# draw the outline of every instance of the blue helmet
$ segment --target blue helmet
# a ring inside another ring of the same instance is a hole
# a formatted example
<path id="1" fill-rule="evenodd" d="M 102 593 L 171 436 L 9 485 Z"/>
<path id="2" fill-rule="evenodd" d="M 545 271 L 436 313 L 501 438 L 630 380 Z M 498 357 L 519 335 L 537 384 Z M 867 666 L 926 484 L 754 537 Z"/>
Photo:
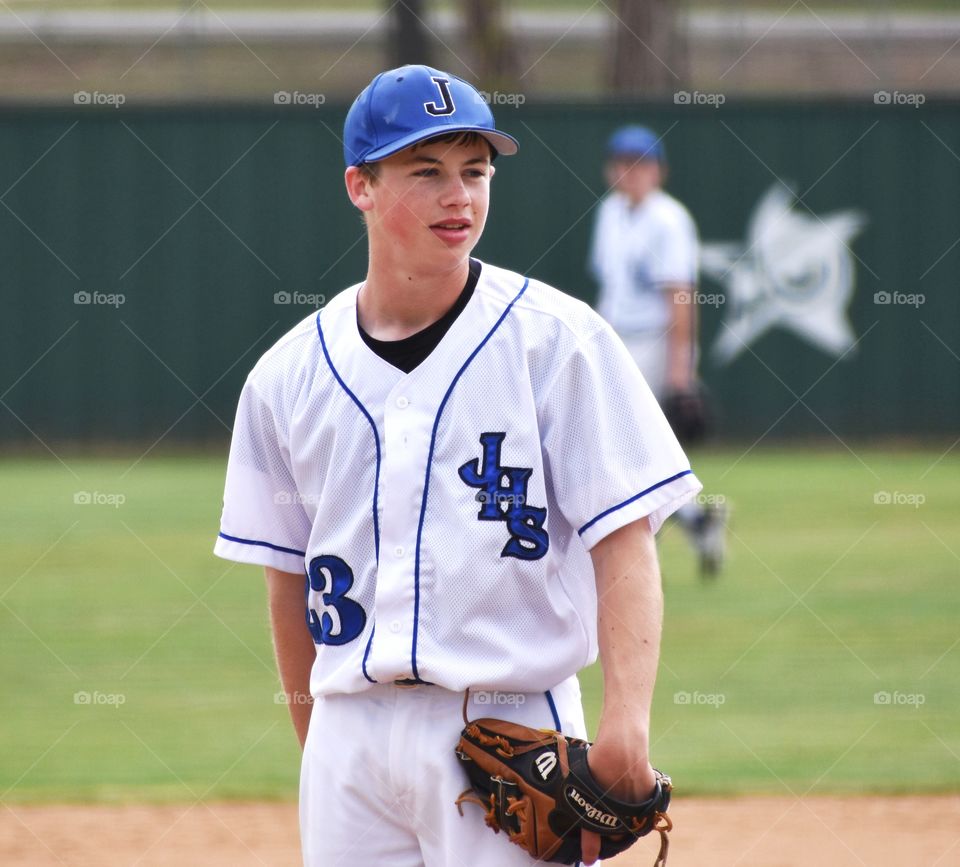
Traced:
<path id="1" fill-rule="evenodd" d="M 653 131 L 648 128 L 638 125 L 631 125 L 620 128 L 613 133 L 607 143 L 607 153 L 610 158 L 622 157 L 627 158 L 656 160 L 660 162 L 665 162 L 665 150 L 660 137 Z"/>

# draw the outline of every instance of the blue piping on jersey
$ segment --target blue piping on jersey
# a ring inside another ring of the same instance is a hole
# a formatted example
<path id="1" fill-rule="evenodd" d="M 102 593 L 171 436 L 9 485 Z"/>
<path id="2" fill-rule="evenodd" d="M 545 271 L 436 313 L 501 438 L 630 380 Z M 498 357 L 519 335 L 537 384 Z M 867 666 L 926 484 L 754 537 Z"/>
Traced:
<path id="1" fill-rule="evenodd" d="M 264 547 L 278 552 L 287 553 L 304 557 L 306 552 L 286 547 L 275 545 L 266 541 L 252 540 L 237 537 L 226 534 L 221 531 L 218 536 L 228 541 L 254 546 Z"/>
<path id="2" fill-rule="evenodd" d="M 376 462 L 372 509 L 374 529 L 375 557 L 379 565 L 379 532 L 378 501 L 379 479 L 381 463 L 381 448 L 377 428 L 370 414 L 357 397 L 346 384 L 332 363 L 326 344 L 323 332 L 319 312 L 316 318 L 317 330 L 324 356 L 330 370 L 339 384 L 356 405 L 367 420 L 373 432 L 376 449 Z M 378 683 L 367 673 L 366 664 L 375 631 L 375 621 L 364 652 L 361 666 L 363 675 L 370 683 Z"/>
<path id="3" fill-rule="evenodd" d="M 321 345 L 327 364 L 338 383 L 357 406 L 369 423 L 373 432 L 376 449 L 376 464 L 372 511 L 374 527 L 375 554 L 377 563 L 379 563 L 379 530 L 378 507 L 378 494 L 381 459 L 381 450 L 378 431 L 370 414 L 356 396 L 345 383 L 332 363 L 325 341 L 320 320 L 320 312 L 316 318 L 317 329 Z"/>
<path id="4" fill-rule="evenodd" d="M 606 516 L 620 509 L 641 498 L 655 490 L 676 480 L 684 476 L 692 474 L 692 470 L 689 469 L 676 474 L 653 485 L 630 498 L 608 509 L 586 523 L 578 530 L 578 534 L 581 535 L 592 526 Z"/>
<path id="5" fill-rule="evenodd" d="M 547 701 L 553 718 L 555 728 L 558 732 L 562 731 L 561 724 L 555 702 L 550 690 L 545 690 L 545 696 Z"/>
<path id="6" fill-rule="evenodd" d="M 378 681 L 370 676 L 367 671 L 366 665 L 375 631 L 375 621 L 374 621 L 371 629 L 371 633 L 366 646 L 363 657 L 361 666 L 363 675 L 369 683 L 378 683 Z"/>
<path id="7" fill-rule="evenodd" d="M 411 669 L 415 679 L 420 679 L 417 664 L 417 650 L 419 618 L 420 586 L 419 588 L 422 534 L 429 489 L 430 473 L 438 429 L 443 410 L 458 380 L 475 357 L 490 339 L 508 315 L 514 305 L 526 291 L 530 278 L 525 278 L 522 286 L 516 296 L 512 299 L 491 329 L 470 355 L 456 374 L 442 400 L 438 409 L 431 436 L 417 536 L 415 558 L 415 585 L 414 620 L 411 659 Z"/>

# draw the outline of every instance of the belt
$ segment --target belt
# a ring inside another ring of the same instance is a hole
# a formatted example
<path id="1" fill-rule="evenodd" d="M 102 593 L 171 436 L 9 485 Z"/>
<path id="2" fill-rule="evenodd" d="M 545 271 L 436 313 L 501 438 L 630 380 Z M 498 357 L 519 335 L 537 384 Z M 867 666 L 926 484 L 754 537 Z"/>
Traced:
<path id="1" fill-rule="evenodd" d="M 422 685 L 432 685 L 431 683 L 415 678 L 401 678 L 393 681 L 393 685 L 400 688 L 412 689 Z"/>

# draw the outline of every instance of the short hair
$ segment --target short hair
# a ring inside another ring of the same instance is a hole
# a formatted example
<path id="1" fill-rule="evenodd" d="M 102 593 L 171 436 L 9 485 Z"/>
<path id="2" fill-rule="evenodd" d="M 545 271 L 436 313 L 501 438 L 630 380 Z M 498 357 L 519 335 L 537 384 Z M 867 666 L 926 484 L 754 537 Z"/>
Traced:
<path id="1" fill-rule="evenodd" d="M 440 143 L 456 146 L 471 146 L 480 142 L 484 142 L 489 146 L 491 163 L 495 160 L 498 153 L 492 144 L 481 134 L 472 130 L 461 130 L 436 135 L 413 144 L 410 149 L 415 150 L 423 146 Z M 363 176 L 371 183 L 375 183 L 379 178 L 379 161 L 361 163 L 358 168 Z"/>

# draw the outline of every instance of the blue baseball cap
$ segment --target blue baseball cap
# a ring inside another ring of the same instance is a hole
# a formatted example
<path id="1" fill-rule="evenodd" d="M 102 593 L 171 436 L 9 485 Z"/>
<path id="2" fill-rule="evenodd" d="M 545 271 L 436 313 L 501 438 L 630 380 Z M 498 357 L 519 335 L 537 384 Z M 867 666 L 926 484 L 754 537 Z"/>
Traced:
<path id="1" fill-rule="evenodd" d="M 656 160 L 661 162 L 665 162 L 665 149 L 658 135 L 648 128 L 638 125 L 632 125 L 619 128 L 613 133 L 607 143 L 607 155 L 612 158 L 623 157 L 632 157 L 638 159 Z"/>
<path id="2" fill-rule="evenodd" d="M 378 74 L 356 99 L 348 112 L 344 127 L 344 158 L 348 167 L 383 159 L 420 141 L 442 134 L 472 131 L 481 134 L 499 154 L 510 155 L 517 153 L 518 143 L 512 136 L 496 130 L 492 113 L 485 99 L 472 85 L 453 75 L 422 65 L 408 65 Z"/>

